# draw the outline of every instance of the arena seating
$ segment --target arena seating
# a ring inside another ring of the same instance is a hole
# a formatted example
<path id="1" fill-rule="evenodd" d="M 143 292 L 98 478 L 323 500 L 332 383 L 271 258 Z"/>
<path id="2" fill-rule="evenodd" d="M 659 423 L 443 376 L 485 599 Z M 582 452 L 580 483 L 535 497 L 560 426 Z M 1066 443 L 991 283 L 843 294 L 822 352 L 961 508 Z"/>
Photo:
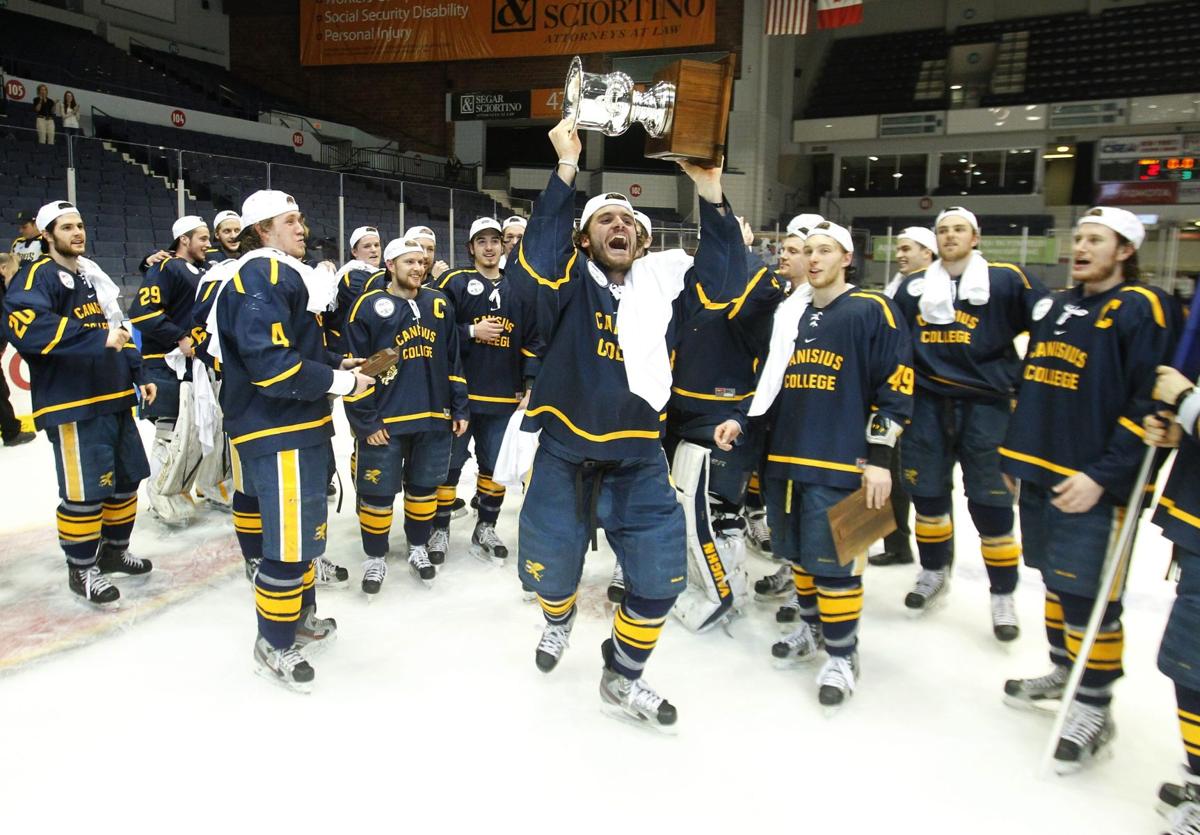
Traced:
<path id="1" fill-rule="evenodd" d="M 950 34 L 938 29 L 834 40 L 805 111 L 806 119 L 947 108 L 947 97 L 918 96 L 918 82 L 923 62 L 944 60 L 951 45 L 1010 40 L 1018 36 L 1024 71 L 1018 90 L 998 83 L 979 101 L 982 106 L 1071 101 L 1195 91 L 1200 70 L 1200 53 L 1194 49 L 1194 32 L 1200 24 L 1200 5 L 1190 0 L 1108 9 L 1098 15 L 1075 13 L 1009 20 L 961 27 Z"/>

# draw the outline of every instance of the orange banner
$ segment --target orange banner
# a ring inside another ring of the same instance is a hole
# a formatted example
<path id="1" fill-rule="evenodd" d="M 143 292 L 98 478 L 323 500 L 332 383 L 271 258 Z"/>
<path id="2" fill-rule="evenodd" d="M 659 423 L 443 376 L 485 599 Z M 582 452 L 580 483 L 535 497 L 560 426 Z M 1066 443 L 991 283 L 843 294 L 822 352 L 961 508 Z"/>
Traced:
<path id="1" fill-rule="evenodd" d="M 421 2 L 417 0 L 300 0 L 300 63 L 309 66 L 349 64 L 468 60 L 602 52 L 640 51 L 711 44 L 715 38 L 715 0 L 458 0 Z"/>

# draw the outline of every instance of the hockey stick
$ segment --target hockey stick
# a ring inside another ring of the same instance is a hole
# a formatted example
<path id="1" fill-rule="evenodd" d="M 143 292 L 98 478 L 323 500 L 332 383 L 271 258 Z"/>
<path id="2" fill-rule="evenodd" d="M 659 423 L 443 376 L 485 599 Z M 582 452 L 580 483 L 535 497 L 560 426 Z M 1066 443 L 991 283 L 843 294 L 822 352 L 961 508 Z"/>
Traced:
<path id="1" fill-rule="evenodd" d="M 1063 692 L 1062 700 L 1049 740 L 1042 758 L 1039 774 L 1045 775 L 1050 767 L 1070 709 L 1078 690 L 1115 583 L 1118 571 L 1127 558 L 1131 549 L 1158 451 L 1156 447 L 1148 447 L 1143 457 L 1136 481 L 1128 502 L 1116 544 L 1106 555 L 1097 597 Z M 1170 365 L 1190 377 L 1195 377 L 1200 359 L 1200 315 L 1191 315 L 1188 319 Z M 1164 480 L 1169 474 L 1168 470 L 1159 474 Z"/>

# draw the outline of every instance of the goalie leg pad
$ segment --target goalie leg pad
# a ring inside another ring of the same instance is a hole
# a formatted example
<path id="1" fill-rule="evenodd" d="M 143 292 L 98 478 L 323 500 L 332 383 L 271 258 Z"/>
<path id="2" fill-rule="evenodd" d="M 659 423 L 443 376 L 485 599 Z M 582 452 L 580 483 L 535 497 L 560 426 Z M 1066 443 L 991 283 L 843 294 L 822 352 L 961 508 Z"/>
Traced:
<path id="1" fill-rule="evenodd" d="M 701 631 L 719 622 L 733 606 L 734 595 L 710 520 L 708 505 L 709 449 L 683 440 L 676 449 L 672 469 L 672 477 L 685 518 L 689 569 L 689 588 L 680 598 L 674 610 L 677 617 L 689 629 Z"/>

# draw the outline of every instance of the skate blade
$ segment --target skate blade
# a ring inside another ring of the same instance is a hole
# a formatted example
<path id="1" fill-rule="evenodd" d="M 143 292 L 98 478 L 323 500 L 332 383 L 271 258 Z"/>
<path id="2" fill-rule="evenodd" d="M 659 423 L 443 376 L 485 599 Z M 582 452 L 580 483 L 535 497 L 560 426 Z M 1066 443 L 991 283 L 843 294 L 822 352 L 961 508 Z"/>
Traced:
<path id="1" fill-rule="evenodd" d="M 601 711 L 610 718 L 625 724 L 663 736 L 676 736 L 678 732 L 678 724 L 664 726 L 644 717 L 631 715 L 618 705 L 602 701 L 601 706 Z"/>
<path id="2" fill-rule="evenodd" d="M 255 674 L 290 692 L 306 695 L 311 694 L 313 687 L 313 682 L 288 682 L 281 678 L 268 668 L 260 664 L 255 663 Z"/>
<path id="3" fill-rule="evenodd" d="M 344 589 L 350 587 L 350 579 L 348 578 L 343 581 L 337 581 L 337 580 L 322 582 L 318 581 L 316 584 L 316 588 L 327 589 Z"/>
<path id="4" fill-rule="evenodd" d="M 1054 772 L 1060 776 L 1069 776 L 1112 759 L 1114 753 L 1112 749 L 1112 740 L 1106 743 L 1096 753 L 1085 756 L 1077 761 L 1054 761 Z"/>
<path id="5" fill-rule="evenodd" d="M 337 632 L 335 631 L 325 638 L 312 640 L 300 647 L 300 651 L 305 658 L 314 658 L 324 653 L 337 639 Z"/>
<path id="6" fill-rule="evenodd" d="M 463 518 L 469 515 L 470 511 L 468 507 L 465 506 L 456 510 L 452 511 L 451 515 L 451 519 L 456 519 Z"/>
<path id="7" fill-rule="evenodd" d="M 777 602 L 786 599 L 792 591 L 788 590 L 783 592 L 775 593 L 764 593 L 754 592 L 754 599 L 756 602 L 765 603 Z"/>
<path id="8" fill-rule="evenodd" d="M 792 670 L 811 665 L 818 658 L 818 654 L 814 654 L 807 656 L 789 656 L 785 658 L 780 658 L 772 656 L 772 665 L 775 669 L 782 670 Z"/>
<path id="9" fill-rule="evenodd" d="M 848 700 L 847 700 L 835 705 L 822 705 L 822 714 L 825 719 L 828 720 L 835 718 L 845 707 Z"/>
<path id="10" fill-rule="evenodd" d="M 503 566 L 507 563 L 507 559 L 490 556 L 479 546 L 475 545 L 471 545 L 469 551 L 473 557 L 485 564 L 495 566 Z"/>
<path id="11" fill-rule="evenodd" d="M 1047 716 L 1056 716 L 1061 706 L 1061 700 L 1055 699 L 1046 699 L 1035 701 L 1025 700 L 1005 694 L 1003 700 L 1005 705 L 1019 711 Z"/>

